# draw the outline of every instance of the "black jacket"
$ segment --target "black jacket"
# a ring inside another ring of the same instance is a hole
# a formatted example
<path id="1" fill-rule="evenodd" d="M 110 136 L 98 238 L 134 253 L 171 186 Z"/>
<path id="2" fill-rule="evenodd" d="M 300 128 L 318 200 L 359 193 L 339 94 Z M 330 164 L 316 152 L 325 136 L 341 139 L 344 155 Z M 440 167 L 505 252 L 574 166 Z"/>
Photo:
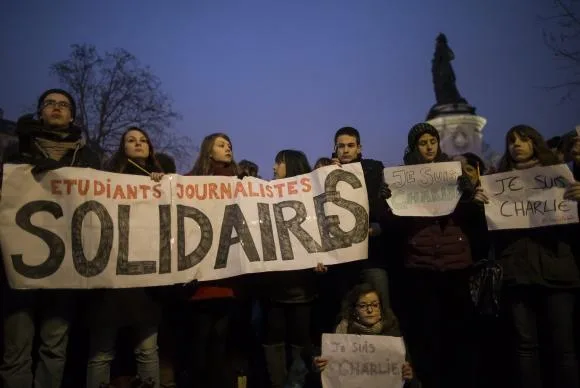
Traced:
<path id="1" fill-rule="evenodd" d="M 380 197 L 380 189 L 381 185 L 384 181 L 384 164 L 380 161 L 369 159 L 361 159 L 360 162 L 363 170 L 367 192 L 369 207 L 369 223 L 378 223 L 381 227 L 382 231 L 381 235 L 377 236 L 369 237 L 368 260 L 364 261 L 363 266 L 367 268 L 386 267 L 386 259 L 384 256 L 384 246 L 386 229 L 388 213 L 388 206 L 385 200 Z"/>
<path id="2" fill-rule="evenodd" d="M 496 258 L 501 264 L 504 270 L 503 276 L 506 285 L 538 285 L 559 288 L 569 288 L 580 287 L 580 271 L 576 260 L 575 249 L 578 229 L 578 225 L 560 225 L 539 228 L 516 230 L 505 230 L 493 232 L 494 236 Z"/>
<path id="3" fill-rule="evenodd" d="M 68 151 L 59 161 L 48 158 L 35 140 L 35 131 L 26 128 L 27 124 L 19 125 L 17 128 L 18 142 L 7 149 L 4 154 L 3 163 L 18 164 L 30 164 L 38 167 L 38 172 L 64 167 L 84 167 L 100 169 L 101 165 L 98 155 L 82 141 L 80 141 L 77 149 Z M 72 131 L 80 134 L 80 129 L 76 127 L 71 127 Z"/>

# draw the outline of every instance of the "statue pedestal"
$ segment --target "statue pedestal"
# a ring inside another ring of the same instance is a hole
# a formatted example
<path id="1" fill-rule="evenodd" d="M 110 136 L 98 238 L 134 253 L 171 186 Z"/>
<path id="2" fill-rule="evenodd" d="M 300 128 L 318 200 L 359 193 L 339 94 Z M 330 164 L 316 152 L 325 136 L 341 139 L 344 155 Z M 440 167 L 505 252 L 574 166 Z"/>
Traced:
<path id="1" fill-rule="evenodd" d="M 442 151 L 448 155 L 453 156 L 467 152 L 471 152 L 483 158 L 482 141 L 483 135 L 482 131 L 487 122 L 486 119 L 478 115 L 457 113 L 458 114 L 448 114 L 436 117 L 426 121 L 435 127 L 440 132 L 440 143 Z"/>

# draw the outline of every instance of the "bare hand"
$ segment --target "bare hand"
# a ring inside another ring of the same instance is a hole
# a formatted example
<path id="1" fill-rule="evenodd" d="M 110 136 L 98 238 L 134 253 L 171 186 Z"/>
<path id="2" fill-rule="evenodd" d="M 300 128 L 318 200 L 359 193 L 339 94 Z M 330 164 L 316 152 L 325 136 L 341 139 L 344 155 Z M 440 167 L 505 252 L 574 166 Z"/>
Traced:
<path id="1" fill-rule="evenodd" d="M 342 165 L 338 158 L 333 158 L 331 159 L 332 165 L 335 165 L 341 167 Z"/>
<path id="2" fill-rule="evenodd" d="M 316 357 L 314 357 L 313 363 L 317 371 L 322 372 L 326 367 L 328 363 L 328 360 L 324 359 L 320 356 Z"/>
<path id="3" fill-rule="evenodd" d="M 328 270 L 327 266 L 326 266 L 322 263 L 317 263 L 317 265 L 314 269 L 314 272 L 321 274 L 326 273 Z"/>
<path id="4" fill-rule="evenodd" d="M 580 201 L 580 182 L 574 182 L 569 185 L 564 194 L 564 199 L 575 201 Z"/>
<path id="5" fill-rule="evenodd" d="M 410 364 L 411 363 L 405 362 L 402 366 L 402 376 L 403 380 L 412 380 L 414 376 L 413 374 L 413 370 Z"/>
<path id="6" fill-rule="evenodd" d="M 473 201 L 485 204 L 489 203 L 489 199 L 486 194 L 481 187 L 477 187 L 474 194 Z"/>
<path id="7" fill-rule="evenodd" d="M 153 181 L 157 182 L 161 181 L 161 180 L 165 174 L 164 173 L 154 172 L 150 174 L 150 176 Z"/>

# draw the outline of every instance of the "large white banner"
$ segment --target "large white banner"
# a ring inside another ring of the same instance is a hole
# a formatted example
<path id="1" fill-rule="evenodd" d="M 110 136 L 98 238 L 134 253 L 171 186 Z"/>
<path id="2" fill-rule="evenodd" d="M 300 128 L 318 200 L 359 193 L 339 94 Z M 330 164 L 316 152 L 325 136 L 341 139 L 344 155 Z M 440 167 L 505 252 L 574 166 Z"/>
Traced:
<path id="1" fill-rule="evenodd" d="M 368 240 L 368 202 L 362 169 L 359 163 L 320 169 L 310 174 L 270 182 L 254 178 L 166 176 L 157 184 L 148 177 L 109 173 L 89 169 L 65 168 L 47 172 L 39 181 L 35 180 L 28 165 L 5 165 L 0 210 L 0 239 L 5 267 L 12 288 L 114 288 L 152 286 L 219 279 L 250 273 L 314 268 L 318 262 L 330 265 L 367 258 Z"/>
<path id="2" fill-rule="evenodd" d="M 532 228 L 553 225 L 574 223 L 578 222 L 577 202 L 564 200 L 563 195 L 570 182 L 574 181 L 573 175 L 568 166 L 563 164 L 554 166 L 536 167 L 524 170 L 516 170 L 508 172 L 489 175 L 481 177 L 481 185 L 489 200 L 485 207 L 488 230 Z"/>
<path id="3" fill-rule="evenodd" d="M 434 163 L 384 168 L 384 174 L 385 182 L 389 185 L 392 195 L 387 201 L 394 214 L 398 216 L 410 216 L 431 217 L 448 215 L 454 211 L 461 196 L 457 183 L 457 179 L 462 173 L 461 162 L 448 162 Z"/>
<path id="4" fill-rule="evenodd" d="M 328 364 L 321 375 L 323 388 L 399 388 L 403 387 L 402 372 L 402 366 L 405 361 L 405 346 L 402 338 L 376 335 L 323 334 L 322 341 L 322 357 L 328 360 Z"/>

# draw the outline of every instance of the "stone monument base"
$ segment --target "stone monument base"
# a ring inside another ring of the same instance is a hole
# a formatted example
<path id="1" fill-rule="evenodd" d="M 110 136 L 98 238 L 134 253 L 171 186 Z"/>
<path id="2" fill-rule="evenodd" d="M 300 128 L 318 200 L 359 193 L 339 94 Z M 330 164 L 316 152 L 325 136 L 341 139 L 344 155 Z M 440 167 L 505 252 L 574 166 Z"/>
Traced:
<path id="1" fill-rule="evenodd" d="M 437 129 L 440 134 L 440 142 L 442 151 L 451 156 L 457 155 L 467 152 L 471 152 L 483 158 L 482 140 L 483 136 L 482 130 L 488 121 L 484 118 L 474 114 L 456 112 L 454 113 L 444 114 L 426 121 Z"/>
<path id="2" fill-rule="evenodd" d="M 455 103 L 439 104 L 432 106 L 427 115 L 427 120 L 433 119 L 436 117 L 444 115 L 466 114 L 475 115 L 476 113 L 476 108 L 470 105 L 463 99 L 460 101 Z"/>

